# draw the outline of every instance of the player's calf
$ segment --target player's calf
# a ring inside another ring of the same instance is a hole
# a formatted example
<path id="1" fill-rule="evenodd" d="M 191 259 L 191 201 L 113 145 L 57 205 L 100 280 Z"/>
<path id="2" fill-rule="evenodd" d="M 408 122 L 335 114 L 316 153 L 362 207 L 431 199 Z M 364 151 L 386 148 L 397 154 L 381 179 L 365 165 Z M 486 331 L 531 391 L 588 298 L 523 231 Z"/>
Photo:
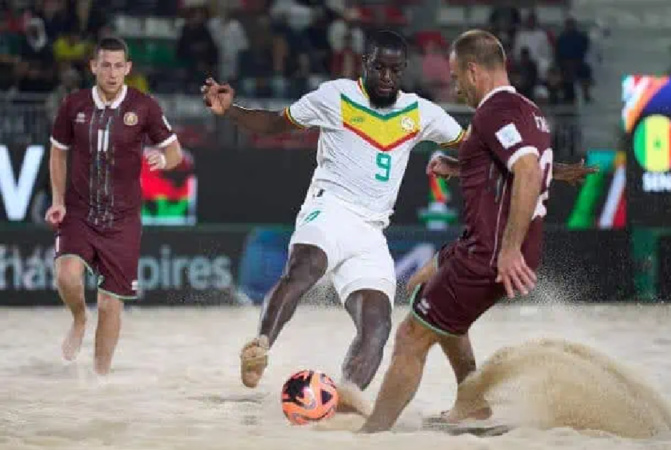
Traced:
<path id="1" fill-rule="evenodd" d="M 383 352 L 391 330 L 391 306 L 390 301 L 384 293 L 373 290 L 361 290 L 350 295 L 345 303 L 346 309 L 354 321 L 357 331 L 356 335 L 350 346 L 342 368 L 343 372 L 343 379 L 354 384 L 363 390 L 367 388 L 378 369 L 383 356 Z"/>
<path id="2" fill-rule="evenodd" d="M 408 316 L 399 326 L 396 333 L 393 353 L 390 365 L 384 378 L 382 386 L 378 394 L 373 411 L 360 431 L 365 433 L 369 433 L 389 430 L 394 424 L 405 407 L 414 396 L 419 385 L 428 353 L 431 347 L 435 344 L 437 337 L 435 333 L 421 324 L 412 316 Z"/>
<path id="3" fill-rule="evenodd" d="M 73 316 L 73 323 L 62 343 L 62 354 L 64 359 L 68 361 L 74 360 L 79 353 L 85 332 L 86 322 L 86 306 L 85 302 L 83 276 L 85 268 L 84 264 L 77 258 L 73 257 L 62 257 L 57 259 L 55 263 L 56 281 L 56 285 L 61 299 L 70 310 Z"/>
<path id="4" fill-rule="evenodd" d="M 106 293 L 99 292 L 98 297 L 98 322 L 95 341 L 95 371 L 100 375 L 105 375 L 110 372 L 111 363 L 119 337 L 121 324 L 121 314 L 123 310 L 123 302 L 119 299 Z"/>

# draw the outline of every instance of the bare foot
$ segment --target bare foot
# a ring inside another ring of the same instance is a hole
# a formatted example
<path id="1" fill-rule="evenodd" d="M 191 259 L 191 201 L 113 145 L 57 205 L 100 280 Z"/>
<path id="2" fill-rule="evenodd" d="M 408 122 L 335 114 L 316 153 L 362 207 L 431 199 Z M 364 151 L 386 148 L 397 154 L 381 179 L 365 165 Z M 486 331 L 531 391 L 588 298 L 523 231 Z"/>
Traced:
<path id="1" fill-rule="evenodd" d="M 73 361 L 77 356 L 80 350 L 85 332 L 86 326 L 86 318 L 82 320 L 74 320 L 72 325 L 65 338 L 62 344 L 62 354 L 64 359 L 68 361 Z"/>
<path id="2" fill-rule="evenodd" d="M 246 387 L 253 388 L 257 386 L 268 363 L 268 354 L 269 346 L 267 336 L 262 336 L 252 340 L 243 347 L 241 354 L 241 378 L 243 383 Z"/>
<path id="3" fill-rule="evenodd" d="M 457 409 L 456 407 L 451 410 L 442 412 L 440 417 L 448 423 L 456 423 L 465 419 L 486 420 L 492 416 L 493 412 L 489 406 L 486 406 L 466 414 L 464 414 Z"/>
<path id="4" fill-rule="evenodd" d="M 340 413 L 357 414 L 364 417 L 368 417 L 372 409 L 365 398 L 361 390 L 354 384 L 347 382 L 343 382 L 338 385 L 337 389 L 339 398 L 338 401 L 337 412 Z"/>

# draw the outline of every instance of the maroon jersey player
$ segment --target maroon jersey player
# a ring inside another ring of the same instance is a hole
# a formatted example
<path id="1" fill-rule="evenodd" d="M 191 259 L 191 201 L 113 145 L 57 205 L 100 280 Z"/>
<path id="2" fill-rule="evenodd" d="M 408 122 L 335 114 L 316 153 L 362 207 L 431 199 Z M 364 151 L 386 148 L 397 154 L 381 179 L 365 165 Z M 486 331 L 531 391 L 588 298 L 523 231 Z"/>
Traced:
<path id="1" fill-rule="evenodd" d="M 463 195 L 466 228 L 463 235 L 454 243 L 442 249 L 437 259 L 437 267 L 427 283 L 418 285 L 411 300 L 411 312 L 398 328 L 391 362 L 372 412 L 361 431 L 375 432 L 389 429 L 416 392 L 429 350 L 438 342 L 453 368 L 458 384 L 476 367 L 468 332 L 471 324 L 497 301 L 506 296 L 513 297 L 516 289 L 524 295 L 534 288 L 541 254 L 543 221 L 546 213 L 546 202 L 553 172 L 553 157 L 550 132 L 544 115 L 532 102 L 515 92 L 508 79 L 503 48 L 497 38 L 485 31 L 473 30 L 463 34 L 454 43 L 450 58 L 451 74 L 459 92 L 476 111 L 468 135 L 459 149 L 458 168 Z M 487 418 L 492 412 L 482 399 L 482 408 L 475 412 L 474 418 Z M 458 412 L 449 415 L 448 420 L 459 420 Z"/>
<path id="2" fill-rule="evenodd" d="M 95 369 L 98 374 L 108 374 L 120 331 L 120 318 L 124 300 L 134 299 L 137 294 L 137 275 L 141 235 L 141 195 L 140 176 L 144 145 L 150 143 L 161 149 L 146 153 L 151 170 L 169 170 L 180 163 L 182 155 L 179 143 L 156 100 L 124 84 L 125 76 L 132 70 L 126 45 L 121 39 L 105 38 L 98 44 L 90 67 L 97 80 L 93 88 L 80 90 L 66 97 L 60 107 L 52 129 L 50 165 L 53 203 L 46 214 L 46 221 L 56 228 L 55 263 L 57 286 L 61 298 L 73 314 L 73 324 L 62 345 L 64 359 L 71 360 L 77 357 L 85 331 L 86 313 L 83 278 L 84 270 L 88 269 L 98 277 L 98 321 L 95 346 Z"/>

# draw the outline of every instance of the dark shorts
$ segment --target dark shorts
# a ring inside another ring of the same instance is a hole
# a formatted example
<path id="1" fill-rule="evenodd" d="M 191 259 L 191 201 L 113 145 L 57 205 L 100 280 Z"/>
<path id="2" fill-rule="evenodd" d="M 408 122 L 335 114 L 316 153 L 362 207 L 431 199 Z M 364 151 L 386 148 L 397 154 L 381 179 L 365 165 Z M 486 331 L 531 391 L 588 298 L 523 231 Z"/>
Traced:
<path id="1" fill-rule="evenodd" d="M 140 216 L 130 216 L 117 220 L 112 228 L 102 230 L 92 226 L 84 219 L 67 214 L 56 234 L 55 253 L 55 258 L 66 256 L 76 256 L 85 262 L 89 271 L 98 277 L 98 289 L 121 299 L 128 300 L 137 298 L 137 280 L 142 228 Z"/>
<path id="2" fill-rule="evenodd" d="M 505 289 L 503 285 L 495 282 L 496 270 L 484 262 L 477 261 L 456 248 L 455 244 L 442 248 L 437 257 L 438 270 L 434 276 L 426 283 L 417 288 L 411 299 L 412 314 L 425 325 L 440 334 L 457 335 L 462 335 L 466 333 L 474 322 L 500 299 L 505 296 Z"/>

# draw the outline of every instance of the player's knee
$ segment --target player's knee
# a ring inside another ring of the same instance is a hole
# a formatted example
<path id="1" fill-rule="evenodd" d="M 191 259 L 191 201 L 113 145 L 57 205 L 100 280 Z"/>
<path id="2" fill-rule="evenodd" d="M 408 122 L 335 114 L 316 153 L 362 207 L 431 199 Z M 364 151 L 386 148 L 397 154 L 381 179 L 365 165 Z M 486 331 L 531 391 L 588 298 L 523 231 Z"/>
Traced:
<path id="1" fill-rule="evenodd" d="M 410 317 L 408 317 L 401 323 L 397 329 L 395 337 L 394 352 L 395 357 L 407 355 L 413 355 L 418 356 L 425 355 L 430 347 L 430 343 L 425 334 L 418 324 Z"/>
<path id="2" fill-rule="evenodd" d="M 100 314 L 109 315 L 119 314 L 123 308 L 123 302 L 118 298 L 108 294 L 100 292 L 98 298 L 98 310 Z"/>
<path id="3" fill-rule="evenodd" d="M 59 290 L 64 290 L 71 291 L 83 287 L 83 275 L 80 270 L 72 265 L 63 264 L 57 269 L 56 282 Z"/>

